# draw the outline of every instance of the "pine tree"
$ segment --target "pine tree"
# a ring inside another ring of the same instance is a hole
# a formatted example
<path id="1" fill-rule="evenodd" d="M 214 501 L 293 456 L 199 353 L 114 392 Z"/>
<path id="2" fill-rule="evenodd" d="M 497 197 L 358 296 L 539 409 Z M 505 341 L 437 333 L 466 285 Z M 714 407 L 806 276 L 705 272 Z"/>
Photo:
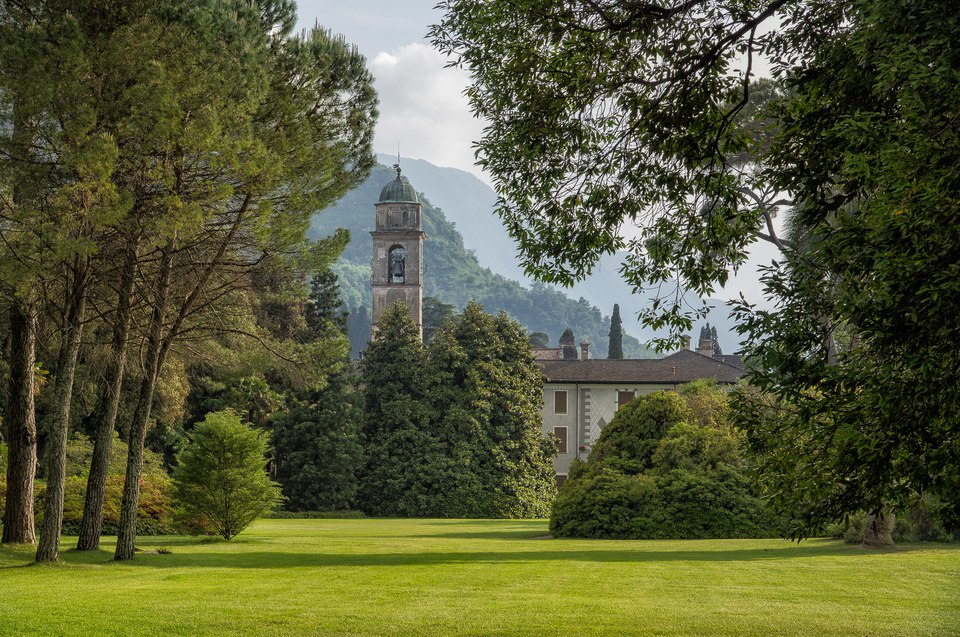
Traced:
<path id="1" fill-rule="evenodd" d="M 348 312 L 344 310 L 343 303 L 340 297 L 338 278 L 336 274 L 327 267 L 313 275 L 310 281 L 310 292 L 305 314 L 306 323 L 311 332 L 317 336 L 326 334 L 331 327 L 342 333 L 346 334 Z"/>
<path id="2" fill-rule="evenodd" d="M 358 475 L 362 461 L 361 433 L 362 395 L 352 389 L 356 382 L 349 361 L 343 360 L 328 376 L 324 385 L 306 391 L 290 392 L 287 397 L 288 407 L 273 419 L 276 476 L 287 499 L 286 508 L 294 511 L 347 509 L 352 505 L 358 486 Z M 304 308 L 304 319 L 307 326 L 305 337 L 310 342 L 328 346 L 335 340 L 345 341 L 348 315 L 343 308 L 337 277 L 328 267 L 311 277 L 309 296 Z"/>
<path id="3" fill-rule="evenodd" d="M 359 359 L 362 353 L 368 345 L 371 337 L 371 319 L 367 307 L 362 304 L 359 304 L 348 311 L 347 326 L 351 350 L 351 358 L 355 359 Z"/>
<path id="4" fill-rule="evenodd" d="M 623 350 L 622 345 L 623 331 L 619 305 L 615 304 L 613 310 L 609 335 L 608 359 L 623 359 Z"/>

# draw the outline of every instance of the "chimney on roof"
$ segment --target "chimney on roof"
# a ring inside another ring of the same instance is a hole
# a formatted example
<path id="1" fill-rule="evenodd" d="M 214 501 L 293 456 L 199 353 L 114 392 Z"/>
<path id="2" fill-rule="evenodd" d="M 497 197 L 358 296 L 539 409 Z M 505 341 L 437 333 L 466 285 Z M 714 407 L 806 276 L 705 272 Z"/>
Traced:
<path id="1" fill-rule="evenodd" d="M 691 350 L 691 337 L 688 335 L 681 335 L 682 345 L 682 349 L 687 350 Z"/>
<path id="2" fill-rule="evenodd" d="M 580 343 L 581 353 L 582 353 L 581 357 L 583 361 L 589 360 L 589 342 L 585 340 Z"/>
<path id="3" fill-rule="evenodd" d="M 713 357 L 714 353 L 714 345 L 712 339 L 701 339 L 697 349 L 697 353 L 701 354 L 708 357 Z"/>
<path id="4" fill-rule="evenodd" d="M 576 360 L 577 356 L 575 340 L 572 330 L 568 327 L 563 333 L 559 340 L 559 342 L 562 352 L 562 356 L 564 360 Z"/>

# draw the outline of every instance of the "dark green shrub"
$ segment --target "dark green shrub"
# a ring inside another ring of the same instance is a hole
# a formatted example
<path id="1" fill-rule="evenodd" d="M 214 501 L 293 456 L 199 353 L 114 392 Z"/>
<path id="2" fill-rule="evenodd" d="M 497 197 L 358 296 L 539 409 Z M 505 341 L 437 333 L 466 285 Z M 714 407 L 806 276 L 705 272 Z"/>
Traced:
<path id="1" fill-rule="evenodd" d="M 773 537 L 779 534 L 779 527 L 760 499 L 751 495 L 749 483 L 737 472 L 730 467 L 722 466 L 712 473 L 694 472 L 678 469 L 656 477 L 656 482 L 663 508 L 661 515 L 665 522 L 664 534 L 670 538 L 685 539 Z"/>
<path id="2" fill-rule="evenodd" d="M 653 455 L 661 439 L 671 427 L 686 420 L 690 414 L 686 404 L 675 392 L 657 392 L 652 394 L 642 395 L 620 408 L 615 416 L 603 430 L 590 455 L 590 463 L 596 465 L 602 464 L 629 474 L 638 474 L 650 468 Z"/>
<path id="3" fill-rule="evenodd" d="M 688 471 L 712 472 L 723 466 L 741 466 L 743 462 L 741 447 L 743 440 L 743 435 L 731 428 L 720 429 L 685 423 L 679 423 L 671 428 L 659 442 L 652 458 L 653 470 L 660 474 L 677 469 Z"/>
<path id="4" fill-rule="evenodd" d="M 642 475 L 627 475 L 609 468 L 603 468 L 578 480 L 567 480 L 554 501 L 549 530 L 557 537 L 634 538 L 653 538 L 662 536 L 663 521 L 661 517 L 662 505 L 654 478 Z"/>
<path id="5" fill-rule="evenodd" d="M 769 537 L 780 534 L 780 524 L 773 518 L 746 477 L 742 433 L 727 424 L 726 397 L 710 383 L 700 383 L 677 394 L 661 392 L 640 397 L 621 409 L 602 434 L 587 462 L 574 462 L 568 478 L 555 501 L 551 518 L 551 531 L 558 536 L 652 539 Z"/>
<path id="6" fill-rule="evenodd" d="M 362 410 L 362 396 L 350 390 L 348 384 L 352 379 L 342 373 L 331 376 L 327 386 L 308 395 L 308 400 L 294 402 L 290 409 L 275 416 L 273 441 L 276 480 L 281 484 L 286 501 L 285 508 L 292 511 L 331 511 L 347 509 L 352 505 L 358 486 L 358 473 L 363 464 L 360 425 Z"/>

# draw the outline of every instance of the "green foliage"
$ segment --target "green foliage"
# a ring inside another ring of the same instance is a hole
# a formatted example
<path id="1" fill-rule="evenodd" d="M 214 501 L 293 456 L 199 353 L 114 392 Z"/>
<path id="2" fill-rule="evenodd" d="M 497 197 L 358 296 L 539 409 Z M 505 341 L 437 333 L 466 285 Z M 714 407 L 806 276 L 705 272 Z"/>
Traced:
<path id="1" fill-rule="evenodd" d="M 726 429 L 730 427 L 731 414 L 728 391 L 720 390 L 716 382 L 712 380 L 701 379 L 682 385 L 679 389 L 679 393 L 689 409 L 688 417 L 690 422 L 703 427 Z"/>
<path id="2" fill-rule="evenodd" d="M 652 538 L 665 537 L 661 498 L 654 477 L 645 475 L 629 475 L 608 467 L 602 467 L 575 479 L 570 477 L 564 484 L 554 502 L 550 520 L 550 529 L 552 534 L 558 537 L 627 538 Z"/>
<path id="3" fill-rule="evenodd" d="M 257 517 L 278 505 L 282 500 L 280 487 L 269 479 L 264 469 L 267 446 L 266 435 L 245 425 L 236 413 L 230 410 L 210 413 L 190 434 L 190 442 L 181 454 L 173 478 L 175 497 L 189 519 L 199 520 L 228 540 L 242 531 Z"/>
<path id="4" fill-rule="evenodd" d="M 0 510 L 6 507 L 6 496 L 7 492 L 6 477 L 6 472 L 4 471 L 0 476 Z M 2 526 L 2 520 L 0 520 L 0 526 Z"/>
<path id="5" fill-rule="evenodd" d="M 423 337 L 424 343 L 429 345 L 438 331 L 442 329 L 446 321 L 452 318 L 456 314 L 456 309 L 452 304 L 446 303 L 433 297 L 428 296 L 423 298 L 422 310 L 423 332 Z"/>
<path id="6" fill-rule="evenodd" d="M 778 396 L 784 412 L 766 423 L 749 414 L 742 421 L 757 452 L 770 457 L 766 477 L 772 501 L 799 537 L 851 511 L 907 507 L 925 494 L 938 495 L 956 520 L 960 518 L 960 358 L 953 325 L 960 310 L 960 224 L 959 137 L 954 115 L 960 95 L 956 9 L 954 0 L 743 1 L 697 2 L 659 11 L 642 2 L 448 0 L 440 4 L 446 15 L 431 31 L 435 44 L 471 72 L 469 95 L 474 112 L 489 121 L 477 154 L 501 196 L 499 213 L 518 242 L 528 270 L 544 280 L 566 283 L 584 277 L 603 255 L 625 247 L 631 252 L 623 274 L 637 289 L 667 289 L 642 318 L 653 327 L 670 327 L 676 340 L 703 308 L 688 309 L 673 284 L 706 298 L 744 260 L 750 243 L 762 237 L 784 253 L 761 277 L 768 302 L 758 309 L 741 300 L 737 316 L 746 331 L 753 384 Z M 774 82 L 752 84 L 740 61 L 756 54 L 773 61 Z M 790 205 L 792 236 L 776 237 L 774 216 Z M 633 224 L 635 238 L 624 239 L 622 227 Z"/>
<path id="7" fill-rule="evenodd" d="M 137 533 L 154 535 L 175 533 L 177 526 L 174 519 L 174 507 L 171 481 L 163 467 L 163 459 L 157 454 L 146 449 L 144 456 L 144 469 L 140 484 L 141 495 L 138 508 Z M 88 473 L 93 449 L 92 441 L 81 435 L 74 435 L 67 442 L 64 494 L 63 529 L 64 534 L 76 534 L 82 520 Z M 119 524 L 127 445 L 116 436 L 111 447 L 111 456 L 106 486 L 103 513 L 103 534 L 115 534 Z M 42 479 L 36 483 L 35 496 L 35 511 L 42 515 L 46 486 Z M 4 505 L 5 483 L 5 472 L 0 472 L 0 509 Z"/>
<path id="8" fill-rule="evenodd" d="M 532 348 L 546 348 L 549 344 L 549 335 L 543 332 L 532 332 L 528 334 L 528 340 Z"/>
<path id="9" fill-rule="evenodd" d="M 741 452 L 743 437 L 733 430 L 725 430 L 684 422 L 673 425 L 659 442 L 652 458 L 652 465 L 657 472 L 664 473 L 676 470 L 689 472 L 698 470 L 711 475 L 724 466 L 742 467 L 743 463 Z"/>
<path id="10" fill-rule="evenodd" d="M 179 526 L 176 521 L 172 484 L 170 478 L 164 473 L 144 474 L 140 481 L 140 496 L 138 501 L 137 534 L 166 535 L 178 532 Z M 82 520 L 87 481 L 85 476 L 67 476 L 64 488 L 63 533 L 71 535 L 78 534 Z M 102 534 L 116 534 L 120 524 L 120 510 L 124 484 L 124 474 L 111 473 L 107 476 L 103 511 Z M 45 493 L 46 487 L 45 483 L 37 482 L 37 507 Z"/>
<path id="11" fill-rule="evenodd" d="M 469 100 L 474 113 L 490 122 L 478 144 L 478 161 L 490 174 L 500 197 L 498 212 L 519 246 L 525 268 L 541 280 L 569 284 L 591 272 L 601 256 L 625 248 L 630 252 L 623 272 L 629 284 L 644 290 L 661 284 L 673 291 L 677 282 L 704 298 L 727 279 L 728 268 L 743 262 L 752 233 L 759 227 L 759 212 L 746 206 L 740 188 L 748 178 L 727 158 L 749 148 L 749 132 L 732 124 L 747 86 L 737 60 L 747 45 L 762 51 L 771 38 L 753 38 L 751 27 L 792 1 L 760 6 L 740 0 L 694 4 L 660 12 L 640 3 L 598 3 L 585 0 L 512 1 L 446 0 L 438 6 L 446 15 L 430 32 L 436 47 L 470 70 Z M 685 295 L 665 292 L 647 312 L 647 320 L 658 328 L 666 322 L 679 331 L 692 329 Z M 629 223 L 636 238 L 625 239 L 622 227 Z"/>
<path id="12" fill-rule="evenodd" d="M 602 433 L 586 463 L 575 463 L 553 506 L 550 531 L 559 536 L 665 539 L 670 538 L 767 537 L 779 532 L 778 524 L 768 512 L 747 476 L 742 433 L 725 425 L 727 409 L 722 390 L 708 382 L 697 381 L 675 393 L 660 392 L 637 398 L 622 408 Z"/>
<path id="13" fill-rule="evenodd" d="M 611 466 L 628 474 L 637 474 L 648 470 L 651 466 L 654 453 L 661 440 L 670 428 L 688 418 L 689 410 L 680 396 L 671 392 L 658 392 L 651 394 L 637 396 L 634 400 L 620 408 L 613 419 L 603 430 L 591 452 L 590 463 Z"/>
<path id="14" fill-rule="evenodd" d="M 456 517 L 535 517 L 545 515 L 553 491 L 552 446 L 540 432 L 541 374 L 530 353 L 524 329 L 504 315 L 495 317 L 485 314 L 479 305 L 473 303 L 438 333 L 427 352 L 418 340 L 416 330 L 404 307 L 398 305 L 383 314 L 376 337 L 362 363 L 366 402 L 367 467 L 362 481 L 360 502 L 365 511 L 377 515 Z"/>
<path id="15" fill-rule="evenodd" d="M 929 497 L 922 500 L 920 504 L 897 514 L 893 531 L 893 540 L 898 543 L 936 542 L 943 543 L 951 543 L 960 541 L 960 528 L 945 521 L 938 500 Z M 826 534 L 852 544 L 862 544 L 864 540 L 867 514 L 861 511 L 849 516 L 847 520 L 826 526 Z"/>
<path id="16" fill-rule="evenodd" d="M 778 188 L 796 192 L 797 203 L 791 214 L 791 244 L 782 259 L 767 270 L 761 280 L 768 295 L 778 303 L 774 314 L 740 306 L 752 344 L 750 354 L 755 363 L 754 384 L 776 395 L 767 405 L 761 400 L 743 400 L 742 422 L 759 454 L 770 458 L 766 466 L 789 467 L 766 475 L 775 506 L 792 519 L 797 536 L 816 531 L 823 524 L 856 510 L 905 510 L 926 494 L 939 496 L 955 521 L 960 519 L 960 398 L 957 390 L 960 359 L 952 327 L 960 307 L 960 285 L 948 273 L 960 263 L 957 217 L 960 187 L 954 167 L 960 159 L 960 144 L 951 115 L 960 96 L 956 28 L 951 2 L 932 0 L 903 4 L 887 0 L 850 2 L 845 12 L 820 17 L 831 38 L 813 38 L 808 24 L 814 7 L 799 8 L 787 34 L 804 36 L 806 69 L 791 80 L 792 95 L 775 110 L 783 129 L 769 152 Z M 871 60 L 864 68 L 852 60 Z"/>
<path id="17" fill-rule="evenodd" d="M 540 517 L 546 514 L 553 491 L 552 445 L 541 433 L 542 373 L 532 357 L 525 332 L 520 325 L 502 313 L 497 316 L 487 315 L 479 304 L 470 303 L 453 323 L 432 345 L 429 352 L 432 375 L 429 396 L 438 415 L 436 431 L 451 450 L 451 456 L 465 461 L 472 475 L 457 487 L 465 516 L 494 517 Z"/>
<path id="18" fill-rule="evenodd" d="M 314 274 L 310 281 L 310 287 L 309 300 L 306 307 L 305 318 L 306 324 L 316 338 L 326 334 L 332 329 L 345 333 L 347 329 L 347 314 L 344 310 L 339 293 L 337 275 L 329 269 L 324 269 Z"/>
<path id="19" fill-rule="evenodd" d="M 341 373 L 333 376 L 325 387 L 294 400 L 290 406 L 273 420 L 273 439 L 276 479 L 281 484 L 286 501 L 285 508 L 291 511 L 332 511 L 348 509 L 353 502 L 358 486 L 358 472 L 363 467 L 360 427 L 362 412 L 362 395 L 350 389 L 351 376 Z"/>
<path id="20" fill-rule="evenodd" d="M 431 453 L 433 444 L 429 432 L 431 412 L 425 401 L 425 378 L 426 352 L 419 338 L 418 329 L 405 308 L 398 303 L 385 311 L 380 320 L 377 333 L 361 363 L 361 377 L 365 399 L 363 430 L 366 442 L 366 465 L 361 482 L 358 501 L 365 512 L 379 514 L 416 515 L 419 505 L 417 501 L 429 484 L 418 484 L 421 474 L 419 464 Z M 416 493 L 412 485 L 418 485 Z"/>

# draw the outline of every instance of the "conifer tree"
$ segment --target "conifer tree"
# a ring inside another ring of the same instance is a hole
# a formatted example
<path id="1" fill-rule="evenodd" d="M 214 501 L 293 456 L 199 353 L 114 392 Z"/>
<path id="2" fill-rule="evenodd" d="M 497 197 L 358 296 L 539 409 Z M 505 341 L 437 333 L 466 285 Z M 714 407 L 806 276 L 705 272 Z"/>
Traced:
<path id="1" fill-rule="evenodd" d="M 385 310 L 377 326 L 377 330 L 361 363 L 361 381 L 364 388 L 364 404 L 363 431 L 366 443 L 366 463 L 358 497 L 361 508 L 368 513 L 378 515 L 420 515 L 425 509 L 424 500 L 446 488 L 446 484 L 430 489 L 429 459 L 438 452 L 434 437 L 430 434 L 432 410 L 425 400 L 427 358 L 418 330 L 405 305 L 398 303 Z"/>
<path id="2" fill-rule="evenodd" d="M 270 480 L 264 469 L 268 447 L 265 433 L 254 429 L 242 422 L 239 416 L 231 410 L 210 413 L 195 429 L 190 436 L 190 443 L 179 458 L 173 477 L 176 496 L 190 517 L 202 520 L 226 540 L 231 539 L 246 528 L 253 520 L 279 504 L 282 499 L 279 486 Z"/>
<path id="3" fill-rule="evenodd" d="M 471 302 L 462 313 L 437 333 L 428 351 L 424 351 L 405 306 L 398 305 L 384 314 L 376 337 L 363 362 L 363 380 L 366 396 L 367 469 L 361 489 L 364 510 L 379 515 L 458 517 L 534 517 L 546 515 L 554 492 L 553 447 L 540 430 L 540 408 L 542 400 L 542 374 L 532 356 L 525 329 L 504 314 L 495 317 L 484 313 L 480 305 Z"/>
<path id="4" fill-rule="evenodd" d="M 366 306 L 359 304 L 350 309 L 347 319 L 347 326 L 351 349 L 351 357 L 354 359 L 359 359 L 362 351 L 366 348 L 371 336 L 371 321 L 369 312 Z"/>
<path id="5" fill-rule="evenodd" d="M 622 342 L 623 332 L 619 305 L 615 304 L 613 310 L 609 335 L 608 359 L 623 359 L 623 354 Z"/>
<path id="6" fill-rule="evenodd" d="M 296 511 L 311 510 L 340 510 L 349 508 L 353 503 L 358 486 L 358 476 L 362 462 L 361 432 L 362 394 L 352 388 L 358 383 L 346 358 L 336 362 L 322 386 L 313 385 L 309 389 L 287 393 L 287 407 L 273 421 L 276 476 L 287 499 L 286 508 Z M 309 298 L 305 308 L 305 340 L 330 346 L 334 342 L 346 343 L 346 314 L 340 297 L 337 276 L 327 267 L 311 277 Z"/>
<path id="7" fill-rule="evenodd" d="M 713 351 L 715 355 L 722 355 L 723 353 L 719 342 L 717 329 L 714 325 L 711 329 L 710 337 L 713 342 Z"/>
<path id="8" fill-rule="evenodd" d="M 305 317 L 307 325 L 316 338 L 328 333 L 331 328 L 346 335 L 348 313 L 343 308 L 343 304 L 339 294 L 339 288 L 337 276 L 330 268 L 324 268 L 311 276 L 309 298 L 306 309 Z"/>

